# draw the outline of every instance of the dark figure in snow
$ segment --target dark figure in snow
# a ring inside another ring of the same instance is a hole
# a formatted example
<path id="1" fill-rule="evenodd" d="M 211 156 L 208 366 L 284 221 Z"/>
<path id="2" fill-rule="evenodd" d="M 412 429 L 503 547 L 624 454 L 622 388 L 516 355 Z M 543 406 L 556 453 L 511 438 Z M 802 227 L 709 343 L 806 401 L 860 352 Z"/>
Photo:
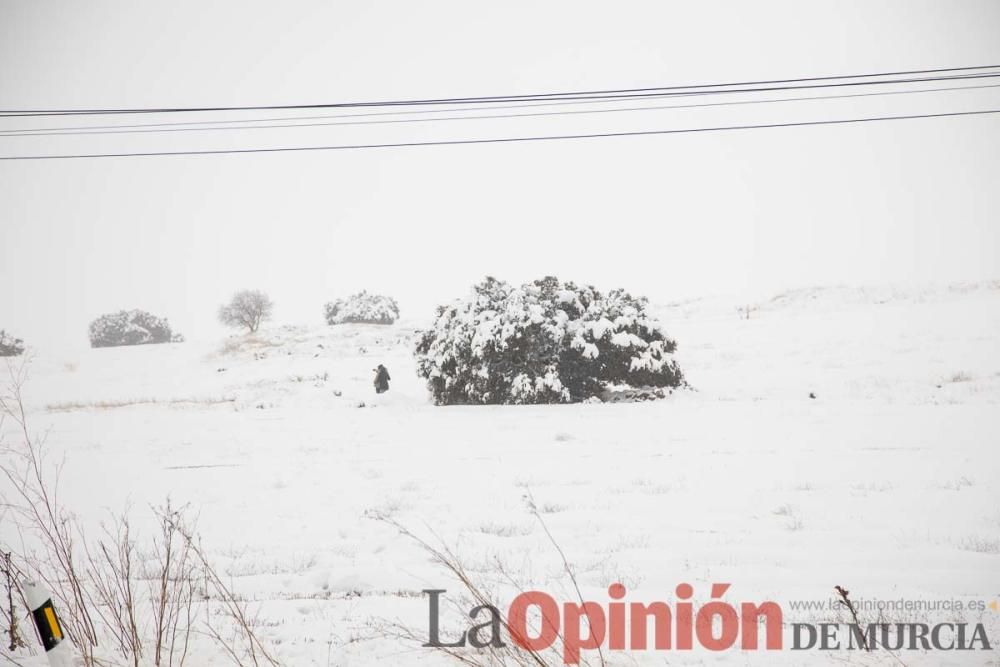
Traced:
<path id="1" fill-rule="evenodd" d="M 388 372 L 384 365 L 380 364 L 374 370 L 376 374 L 374 382 L 376 393 L 380 394 L 389 390 L 389 385 L 390 377 Z"/>

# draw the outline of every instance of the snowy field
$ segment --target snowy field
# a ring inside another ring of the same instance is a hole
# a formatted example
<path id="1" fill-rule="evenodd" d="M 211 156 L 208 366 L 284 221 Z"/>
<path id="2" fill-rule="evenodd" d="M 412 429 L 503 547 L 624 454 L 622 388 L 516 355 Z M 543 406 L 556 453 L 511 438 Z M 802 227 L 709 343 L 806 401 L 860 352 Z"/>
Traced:
<path id="1" fill-rule="evenodd" d="M 412 359 L 413 331 L 428 322 L 410 319 L 393 326 L 273 327 L 251 338 L 84 351 L 81 355 L 37 355 L 25 390 L 33 430 L 46 433 L 50 452 L 65 459 L 61 496 L 91 526 L 130 503 L 140 529 L 150 529 L 149 505 L 189 503 L 196 512 L 204 547 L 233 588 L 252 601 L 262 635 L 286 665 L 451 664 L 441 655 L 385 635 L 379 627 L 397 621 L 426 633 L 428 587 L 460 597 L 460 586 L 414 542 L 371 514 L 387 515 L 421 536 L 450 548 L 482 583 L 507 603 L 519 589 L 544 589 L 562 601 L 575 598 L 559 557 L 524 499 L 528 493 L 574 569 L 586 598 L 606 603 L 608 584 L 623 582 L 632 601 L 671 600 L 677 583 L 692 583 L 696 600 L 707 600 L 712 582 L 731 582 L 728 601 L 779 601 L 788 620 L 844 620 L 840 611 L 792 610 L 795 600 L 827 601 L 839 583 L 860 599 L 987 600 L 1000 599 L 1000 283 L 913 290 L 826 288 L 789 292 L 759 303 L 746 321 L 730 299 L 700 299 L 656 308 L 679 347 L 677 357 L 691 386 L 657 402 L 601 405 L 439 408 L 430 404 Z M 604 652 L 609 664 L 900 664 L 890 655 L 739 652 Z M 1000 641 L 1000 612 L 988 609 L 974 616 L 942 612 L 888 615 L 890 620 L 963 620 L 986 623 L 995 647 Z M 905 654 L 904 664 L 994 664 L 1000 653 Z M 391 392 L 376 397 L 371 387 L 372 367 L 384 362 L 393 377 Z M 17 542 L 9 521 L 2 528 L 4 541 Z M 460 620 L 449 609 L 444 635 Z"/>

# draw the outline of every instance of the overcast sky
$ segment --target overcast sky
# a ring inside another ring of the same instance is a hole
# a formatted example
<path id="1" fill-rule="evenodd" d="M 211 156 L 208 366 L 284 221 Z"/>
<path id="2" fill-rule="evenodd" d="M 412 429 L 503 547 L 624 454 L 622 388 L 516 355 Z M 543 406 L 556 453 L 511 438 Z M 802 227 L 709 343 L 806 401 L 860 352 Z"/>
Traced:
<path id="1" fill-rule="evenodd" d="M 395 295 L 408 317 L 425 318 L 486 273 L 517 282 L 548 274 L 607 287 L 622 286 L 660 301 L 717 293 L 762 295 L 788 287 L 830 284 L 932 283 L 1000 278 L 1000 116 L 986 116 L 871 124 L 543 143 L 272 154 L 0 162 L 0 325 L 39 347 L 86 344 L 86 324 L 104 311 L 142 307 L 167 318 L 190 338 L 220 336 L 214 310 L 235 288 L 261 288 L 274 296 L 276 323 L 319 323 L 324 301 L 364 288 Z M 1000 1 L 784 2 L 275 2 L 271 1 L 63 2 L 0 0 L 0 109 L 285 104 L 530 93 L 800 77 L 1000 64 Z M 488 121 L 81 137 L 0 137 L 0 155 L 323 144 L 656 129 L 889 114 L 1000 108 L 1000 88 L 929 95 Z M 0 119 L 0 129 L 97 124 L 108 118 Z M 112 123 L 175 121 L 128 116 L 111 118 Z"/>

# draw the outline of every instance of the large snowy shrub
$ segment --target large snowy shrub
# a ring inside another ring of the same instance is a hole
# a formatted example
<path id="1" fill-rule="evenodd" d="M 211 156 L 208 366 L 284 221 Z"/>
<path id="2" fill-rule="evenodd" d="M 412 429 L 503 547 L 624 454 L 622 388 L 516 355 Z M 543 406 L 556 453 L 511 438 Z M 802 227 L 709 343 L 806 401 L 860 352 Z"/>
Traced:
<path id="1" fill-rule="evenodd" d="M 118 312 L 103 315 L 92 322 L 89 327 L 89 337 L 92 348 L 165 343 L 171 342 L 173 334 L 167 321 L 142 310 L 123 310 Z"/>
<path id="2" fill-rule="evenodd" d="M 23 340 L 12 336 L 3 330 L 0 330 L 0 357 L 9 357 L 21 355 L 24 351 Z"/>
<path id="3" fill-rule="evenodd" d="M 677 344 L 665 334 L 659 322 L 647 312 L 647 301 L 617 289 L 604 294 L 589 286 L 579 286 L 550 277 L 517 287 L 490 277 L 475 286 L 471 296 L 439 310 L 433 329 L 422 332 L 416 350 L 419 375 L 425 378 L 437 404 L 508 404 L 577 402 L 600 395 L 606 388 L 618 386 L 645 387 L 678 387 L 683 381 L 682 373 L 672 356 Z"/>
<path id="4" fill-rule="evenodd" d="M 395 300 L 387 296 L 372 294 L 363 291 L 346 298 L 325 305 L 325 320 L 329 325 L 349 323 L 392 324 L 399 316 L 399 309 Z"/>

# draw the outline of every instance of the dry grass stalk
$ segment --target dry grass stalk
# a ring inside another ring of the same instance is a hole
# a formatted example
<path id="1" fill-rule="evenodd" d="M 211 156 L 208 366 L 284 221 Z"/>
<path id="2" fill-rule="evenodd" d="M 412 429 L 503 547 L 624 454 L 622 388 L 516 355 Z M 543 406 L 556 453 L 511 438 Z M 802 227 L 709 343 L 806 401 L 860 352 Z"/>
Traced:
<path id="1" fill-rule="evenodd" d="M 35 541 L 35 549 L 11 550 L 10 569 L 19 577 L 46 583 L 52 590 L 53 603 L 59 611 L 63 628 L 86 667 L 121 664 L 108 658 L 108 646 L 135 667 L 147 663 L 157 667 L 181 667 L 191 660 L 191 638 L 198 633 L 212 638 L 237 666 L 280 667 L 278 662 L 258 638 L 244 608 L 222 581 L 197 541 L 183 509 L 174 509 L 168 500 L 164 507 L 154 508 L 159 530 L 147 555 L 139 552 L 128 510 L 110 520 L 97 540 L 89 539 L 78 520 L 60 502 L 58 490 L 62 464 L 49 465 L 44 439 L 34 438 L 28 428 L 21 390 L 25 377 L 26 362 L 17 367 L 9 363 L 10 389 L 0 399 L 0 434 L 6 419 L 14 422 L 21 444 L 16 447 L 0 446 L 0 473 L 13 491 L 0 499 L 0 509 L 11 516 L 23 543 Z M 219 600 L 229 628 L 213 627 L 208 610 L 210 600 Z M 206 606 L 205 621 L 197 617 L 198 604 Z M 199 581 L 203 582 L 203 591 L 197 591 Z"/>
<path id="2" fill-rule="evenodd" d="M 461 647 L 436 646 L 431 648 L 463 664 L 473 667 L 496 667 L 500 665 L 514 665 L 518 667 L 554 667 L 563 664 L 562 646 L 564 639 L 560 629 L 551 625 L 551 620 L 543 616 L 541 620 L 556 635 L 556 641 L 544 651 L 524 648 L 512 642 L 504 642 L 501 647 L 489 646 L 481 649 Z M 456 578 L 475 605 L 486 605 L 499 608 L 499 600 L 488 592 L 467 569 L 460 558 L 438 537 L 436 545 L 421 537 L 388 515 L 376 512 L 368 512 L 368 517 L 391 526 L 404 536 L 413 541 L 431 556 L 432 560 L 440 565 Z M 383 635 L 422 645 L 427 639 L 412 628 L 397 622 L 388 622 L 381 625 L 379 632 Z M 562 550 L 545 525 L 544 520 L 537 516 L 563 560 L 564 570 L 571 579 L 579 595 L 579 588 Z M 517 589 L 525 588 L 522 582 L 516 581 L 498 561 L 495 565 L 498 574 Z M 517 637 L 518 631 L 511 627 L 505 615 L 499 614 L 500 626 L 510 637 Z M 582 655 L 580 663 L 586 667 L 590 664 Z M 599 653 L 600 665 L 605 666 L 603 655 Z M 461 613 L 467 613 L 457 602 L 456 606 Z"/>

